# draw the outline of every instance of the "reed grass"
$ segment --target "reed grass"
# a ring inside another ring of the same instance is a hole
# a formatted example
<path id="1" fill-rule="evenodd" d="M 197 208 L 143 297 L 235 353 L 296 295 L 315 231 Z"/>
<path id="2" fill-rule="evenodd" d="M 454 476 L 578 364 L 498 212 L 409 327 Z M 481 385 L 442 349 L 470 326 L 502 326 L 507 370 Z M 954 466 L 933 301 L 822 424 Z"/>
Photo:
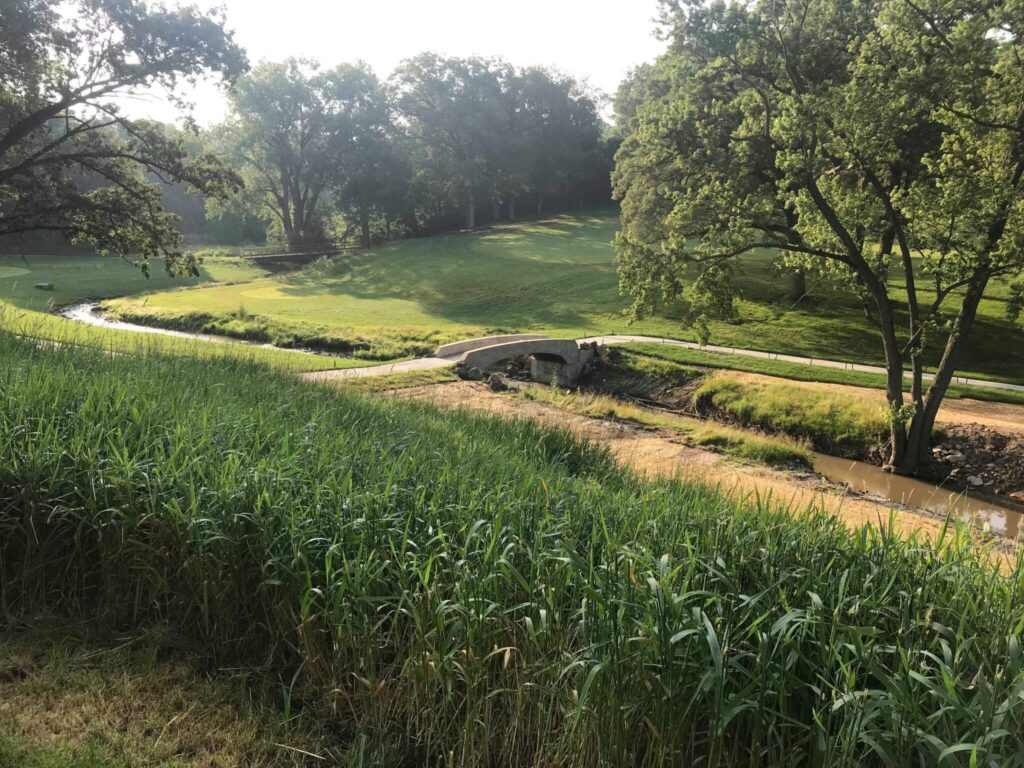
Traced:
<path id="1" fill-rule="evenodd" d="M 313 387 L 244 362 L 105 355 L 68 347 L 44 349 L 0 334 L 0 616 L 4 622 L 43 612 L 100 617 L 112 627 L 163 622 L 211 658 L 279 675 L 285 712 L 317 708 L 351 741 L 351 765 L 514 766 L 1019 765 L 1024 754 L 1024 673 L 1021 662 L 1024 561 L 1000 574 L 965 529 L 952 529 L 937 543 L 899 540 L 890 530 L 849 532 L 821 513 L 790 516 L 767 501 L 746 506 L 700 485 L 644 481 L 614 465 L 609 455 L 556 430 Z"/>

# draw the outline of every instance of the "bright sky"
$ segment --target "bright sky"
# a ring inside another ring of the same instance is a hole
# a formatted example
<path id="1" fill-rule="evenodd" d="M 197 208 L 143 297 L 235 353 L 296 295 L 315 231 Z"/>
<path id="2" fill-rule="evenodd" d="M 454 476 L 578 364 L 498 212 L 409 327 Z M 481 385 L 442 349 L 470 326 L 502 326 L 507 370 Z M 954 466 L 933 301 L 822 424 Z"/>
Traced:
<path id="1" fill-rule="evenodd" d="M 629 67 L 655 58 L 664 47 L 653 35 L 659 0 L 194 0 L 202 7 L 225 6 L 229 26 L 253 62 L 299 56 L 317 59 L 325 66 L 361 59 L 369 63 L 383 80 L 401 60 L 426 50 L 454 56 L 497 55 L 516 65 L 548 65 L 580 78 L 611 96 Z M 202 125 L 215 122 L 224 115 L 225 99 L 217 89 L 209 86 L 199 88 L 194 96 L 196 117 Z M 133 112 L 173 122 L 179 115 L 159 99 L 125 105 Z"/>

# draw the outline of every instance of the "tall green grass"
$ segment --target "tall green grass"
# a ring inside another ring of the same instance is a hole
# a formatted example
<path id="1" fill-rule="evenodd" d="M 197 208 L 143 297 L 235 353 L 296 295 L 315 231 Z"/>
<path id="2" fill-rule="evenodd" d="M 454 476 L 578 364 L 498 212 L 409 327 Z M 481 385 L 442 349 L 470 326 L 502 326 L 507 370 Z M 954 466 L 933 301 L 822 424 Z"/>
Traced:
<path id="1" fill-rule="evenodd" d="M 861 453 L 884 444 L 888 436 L 888 427 L 881 405 L 861 398 L 851 398 L 840 392 L 810 389 L 773 381 L 745 381 L 714 372 L 694 391 L 693 398 L 699 410 L 711 410 L 741 424 L 810 440 L 817 449 L 832 452 Z"/>
<path id="2" fill-rule="evenodd" d="M 315 388 L 243 363 L 109 356 L 72 348 L 43 349 L 0 335 L 0 614 L 6 622 L 43 612 L 105 617 L 113 626 L 163 622 L 214 658 L 280 675 L 284 707 L 320 707 L 352 741 L 352 764 L 466 766 L 1019 765 L 1024 754 L 1024 674 L 1021 657 L 1024 561 L 1010 574 L 995 571 L 963 529 L 934 546 L 865 530 L 851 534 L 821 514 L 791 516 L 764 503 L 743 505 L 700 486 L 642 481 L 613 465 L 608 455 L 557 431 Z"/>

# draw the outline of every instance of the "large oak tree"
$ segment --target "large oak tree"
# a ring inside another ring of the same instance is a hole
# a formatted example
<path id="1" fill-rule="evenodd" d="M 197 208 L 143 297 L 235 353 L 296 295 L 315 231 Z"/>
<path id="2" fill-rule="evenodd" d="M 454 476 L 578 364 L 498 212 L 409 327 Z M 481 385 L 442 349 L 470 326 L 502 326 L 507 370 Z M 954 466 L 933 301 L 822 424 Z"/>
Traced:
<path id="1" fill-rule="evenodd" d="M 164 255 L 168 271 L 195 271 L 195 265 L 180 253 L 175 217 L 162 207 L 159 181 L 187 184 L 207 194 L 225 194 L 237 187 L 238 178 L 210 155 L 189 155 L 182 137 L 157 124 L 128 118 L 120 105 L 125 98 L 156 92 L 187 111 L 188 105 L 176 96 L 182 83 L 212 74 L 231 80 L 248 66 L 244 55 L 220 21 L 194 7 L 170 8 L 135 0 L 5 0 L 0 28 L 0 236 L 49 230 L 115 253 L 145 258 Z"/>
<path id="2" fill-rule="evenodd" d="M 757 248 L 778 249 L 792 267 L 817 270 L 862 297 L 877 327 L 886 365 L 891 434 L 890 467 L 912 474 L 927 457 L 936 415 L 970 337 L 980 301 L 995 280 L 1024 272 L 1024 6 L 1014 0 L 764 0 L 753 3 L 665 3 L 671 49 L 645 77 L 652 78 L 618 157 L 615 182 L 622 204 L 622 226 L 617 242 L 622 286 L 635 297 L 637 313 L 648 311 L 659 298 L 686 295 L 694 312 L 730 312 L 732 305 L 731 275 L 735 259 Z M 945 340 L 933 381 L 924 377 L 924 346 L 938 336 Z M 909 399 L 904 395 L 904 369 L 911 373 Z"/>

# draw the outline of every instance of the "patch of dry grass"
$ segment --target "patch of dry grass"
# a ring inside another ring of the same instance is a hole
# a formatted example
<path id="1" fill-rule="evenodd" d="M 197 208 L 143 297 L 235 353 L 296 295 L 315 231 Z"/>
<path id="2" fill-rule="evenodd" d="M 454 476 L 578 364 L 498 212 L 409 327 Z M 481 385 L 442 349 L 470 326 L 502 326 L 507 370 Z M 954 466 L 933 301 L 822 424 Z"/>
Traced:
<path id="1" fill-rule="evenodd" d="M 281 714 L 258 704 L 240 680 L 211 680 L 201 675 L 189 659 L 169 646 L 161 633 L 119 637 L 55 630 L 0 634 L 0 767 L 61 768 L 92 766 L 160 766 L 217 768 L 240 765 L 273 768 L 322 764 L 310 755 L 325 751 L 323 744 L 299 723 L 284 724 Z"/>

